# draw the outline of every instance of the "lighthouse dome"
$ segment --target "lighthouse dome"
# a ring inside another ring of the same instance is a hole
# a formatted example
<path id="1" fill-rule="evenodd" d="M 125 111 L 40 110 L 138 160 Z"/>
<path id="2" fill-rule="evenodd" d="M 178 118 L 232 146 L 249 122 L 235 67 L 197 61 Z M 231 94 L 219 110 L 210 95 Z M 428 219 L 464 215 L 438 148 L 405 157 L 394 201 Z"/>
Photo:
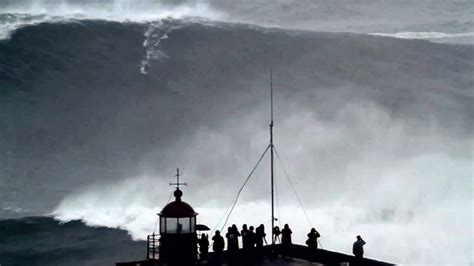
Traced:
<path id="1" fill-rule="evenodd" d="M 167 204 L 161 211 L 159 214 L 162 217 L 171 217 L 176 218 L 191 217 L 199 215 L 197 214 L 191 206 L 187 203 L 181 200 L 182 193 L 181 190 L 177 189 L 174 193 L 176 200 Z"/>

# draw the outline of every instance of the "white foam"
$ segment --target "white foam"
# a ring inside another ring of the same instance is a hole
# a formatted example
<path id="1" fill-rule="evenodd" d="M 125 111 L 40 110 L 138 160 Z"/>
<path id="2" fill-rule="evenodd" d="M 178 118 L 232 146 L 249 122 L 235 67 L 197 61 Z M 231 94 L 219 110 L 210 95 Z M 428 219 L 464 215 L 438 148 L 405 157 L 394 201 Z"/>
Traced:
<path id="1" fill-rule="evenodd" d="M 439 147 L 459 145 L 452 139 L 438 136 L 438 127 L 433 124 L 429 127 L 422 126 L 419 133 L 409 125 L 368 103 L 342 105 L 332 121 L 321 120 L 311 112 L 293 112 L 284 119 L 280 119 L 277 134 L 279 152 L 290 173 L 296 177 L 294 184 L 307 208 L 307 212 L 313 224 L 322 235 L 321 241 L 324 248 L 350 254 L 355 235 L 361 234 L 367 242 L 366 256 L 398 263 L 467 265 L 472 262 L 473 239 L 468 232 L 472 232 L 472 157 L 450 152 Z M 186 137 L 189 142 L 182 143 L 189 149 L 170 160 L 184 169 L 186 180 L 192 185 L 183 189 L 184 197 L 200 214 L 197 221 L 215 229 L 225 228 L 220 221 L 225 209 L 230 205 L 240 184 L 239 178 L 244 178 L 265 146 L 268 137 L 265 131 L 254 132 L 260 122 L 251 114 L 236 125 L 234 120 L 227 120 L 217 129 L 196 129 L 194 135 Z M 103 226 L 126 229 L 135 239 L 142 239 L 153 231 L 157 220 L 156 214 L 168 200 L 172 189 L 167 185 L 173 174 L 160 172 L 163 176 L 147 175 L 106 183 L 94 184 L 65 198 L 52 214 L 61 221 L 80 219 L 93 226 Z M 268 161 L 264 160 L 243 193 L 227 225 L 245 223 L 252 225 L 265 224 L 268 232 L 270 219 L 268 169 Z M 281 224 L 289 223 L 293 229 L 295 243 L 303 243 L 310 227 L 283 175 L 277 159 L 276 169 L 277 201 L 276 215 Z M 333 162 L 328 167 L 316 161 L 328 158 Z M 182 150 L 178 140 L 173 149 Z M 332 175 L 334 168 L 341 168 L 336 175 Z M 325 150 L 321 157 L 313 155 Z M 447 248 L 440 252 L 440 245 Z M 411 148 L 417 152 L 407 152 Z"/>
<path id="2" fill-rule="evenodd" d="M 439 179 L 455 170 L 460 177 L 468 172 L 469 162 L 458 163 L 442 155 L 430 155 L 407 160 L 397 166 L 401 169 L 387 168 L 379 180 L 373 184 L 374 189 L 368 194 L 361 191 L 342 191 L 340 199 L 332 202 L 318 205 L 307 210 L 312 223 L 322 235 L 321 242 L 324 248 L 350 254 L 352 241 L 357 234 L 362 235 L 367 242 L 366 251 L 367 256 L 399 263 L 442 263 L 467 264 L 473 241 L 468 237 L 460 237 L 464 230 L 469 230 L 471 223 L 470 214 L 464 211 L 472 207 L 462 194 L 458 194 L 441 184 Z M 66 198 L 52 214 L 59 221 L 83 220 L 88 226 L 103 226 L 127 230 L 135 240 L 143 240 L 156 228 L 157 214 L 169 199 L 171 189 L 157 177 L 145 177 L 132 178 L 113 184 L 96 185 Z M 238 204 L 227 225 L 236 224 L 240 227 L 244 223 L 251 225 L 265 224 L 268 232 L 269 225 L 270 209 L 268 202 L 243 202 Z M 287 222 L 292 228 L 294 242 L 302 244 L 311 225 L 307 222 L 295 200 L 293 204 L 286 204 L 279 206 L 277 214 L 280 226 Z M 222 229 L 223 206 L 205 205 L 206 200 L 192 205 L 199 214 L 197 223 L 203 223 L 214 229 Z M 440 243 L 451 248 L 449 252 L 438 252 Z M 437 189 L 428 186 L 430 181 L 438 183 Z M 401 190 L 405 191 L 403 195 L 398 194 Z M 354 169 L 354 175 L 360 174 Z M 445 179 L 447 185 L 451 183 Z"/>
<path id="3" fill-rule="evenodd" d="M 126 0 L 116 0 L 106 4 L 83 3 L 79 4 L 66 3 L 58 4 L 48 4 L 38 1 L 28 6 L 20 5 L 18 6 L 6 7 L 0 10 L 0 39 L 8 38 L 12 32 L 24 26 L 33 25 L 44 22 L 52 22 L 78 20 L 81 19 L 116 21 L 117 22 L 137 22 L 141 23 L 166 19 L 192 19 L 217 20 L 223 17 L 223 13 L 212 8 L 204 1 L 185 2 L 185 3 L 174 5 L 163 4 L 159 2 L 151 1 L 142 1 L 138 2 Z"/>
<path id="4" fill-rule="evenodd" d="M 28 210 L 22 209 L 24 208 L 16 207 L 8 206 L 4 206 L 3 208 L 2 206 L 0 210 L 5 212 L 9 212 L 18 214 L 23 213 L 28 213 Z"/>
<path id="5" fill-rule="evenodd" d="M 432 31 L 425 31 L 423 32 L 407 32 L 385 33 L 368 33 L 371 35 L 390 37 L 406 39 L 438 39 L 455 38 L 474 37 L 474 31 L 470 32 L 456 33 L 448 33 Z"/>
<path id="6" fill-rule="evenodd" d="M 184 25 L 169 25 L 161 20 L 150 24 L 144 35 L 145 39 L 143 45 L 146 51 L 144 58 L 142 60 L 140 70 L 141 74 L 146 75 L 148 74 L 148 70 L 151 65 L 153 60 L 157 60 L 168 57 L 164 52 L 160 50 L 160 45 L 162 40 L 168 39 L 168 34 L 173 31 L 182 27 Z"/>

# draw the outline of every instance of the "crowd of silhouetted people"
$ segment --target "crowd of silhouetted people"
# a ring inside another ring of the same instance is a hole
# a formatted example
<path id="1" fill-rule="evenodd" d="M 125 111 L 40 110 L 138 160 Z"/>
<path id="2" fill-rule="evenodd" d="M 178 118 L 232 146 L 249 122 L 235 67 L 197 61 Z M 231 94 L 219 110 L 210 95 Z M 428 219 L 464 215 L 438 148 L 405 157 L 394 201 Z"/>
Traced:
<path id="1" fill-rule="evenodd" d="M 235 224 L 227 228 L 227 231 L 224 236 L 219 230 L 216 230 L 214 236 L 211 237 L 212 245 L 210 244 L 208 235 L 204 234 L 201 235 L 198 241 L 200 257 L 200 260 L 208 260 L 209 256 L 209 247 L 212 246 L 213 255 L 213 260 L 220 260 L 222 257 L 227 244 L 227 256 L 232 256 L 240 252 L 244 252 L 246 257 L 258 256 L 259 252 L 264 245 L 268 245 L 266 238 L 265 228 L 263 224 L 261 224 L 255 228 L 246 224 L 243 225 L 240 231 Z M 284 250 L 292 245 L 292 232 L 287 223 L 281 230 L 278 225 L 273 228 L 274 239 L 269 242 L 280 244 Z M 311 249 L 318 249 L 320 245 L 318 245 L 321 235 L 315 228 L 311 228 L 310 232 L 307 235 L 306 245 Z M 359 235 L 353 245 L 353 253 L 356 259 L 362 259 L 364 251 L 363 247 L 366 243 Z M 239 251 L 239 238 L 241 238 L 242 247 Z"/>
<path id="2" fill-rule="evenodd" d="M 248 227 L 245 223 L 240 231 L 235 224 L 227 228 L 227 232 L 224 236 L 219 230 L 215 231 L 215 234 L 212 238 L 212 244 L 213 256 L 218 259 L 220 259 L 225 248 L 225 243 L 227 242 L 227 250 L 230 256 L 236 253 L 239 249 L 239 238 L 242 238 L 242 249 L 247 255 L 252 254 L 254 249 L 257 250 L 263 247 L 264 243 L 267 244 L 265 229 L 264 225 L 262 224 L 256 227 L 252 226 Z M 208 237 L 206 234 L 202 234 L 198 242 L 201 260 L 207 260 L 208 256 L 208 250 L 210 245 Z M 224 240 L 225 237 L 227 241 Z M 291 242 L 291 235 L 290 240 Z"/>

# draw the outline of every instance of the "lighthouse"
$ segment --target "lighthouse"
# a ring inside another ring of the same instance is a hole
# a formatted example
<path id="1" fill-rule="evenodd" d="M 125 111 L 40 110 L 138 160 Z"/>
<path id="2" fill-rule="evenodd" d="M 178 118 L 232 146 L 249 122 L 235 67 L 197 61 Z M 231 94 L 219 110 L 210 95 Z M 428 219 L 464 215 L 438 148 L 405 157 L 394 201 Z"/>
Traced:
<path id="1" fill-rule="evenodd" d="M 190 205 L 182 200 L 183 193 L 180 189 L 180 185 L 186 185 L 186 183 L 180 183 L 179 179 L 180 175 L 178 168 L 176 173 L 177 183 L 169 183 L 176 186 L 174 193 L 175 200 L 169 203 L 163 208 L 159 214 L 159 226 L 160 230 L 159 249 L 159 253 L 160 261 L 173 265 L 192 265 L 197 259 L 197 246 L 196 223 L 196 218 L 198 214 L 194 210 Z"/>

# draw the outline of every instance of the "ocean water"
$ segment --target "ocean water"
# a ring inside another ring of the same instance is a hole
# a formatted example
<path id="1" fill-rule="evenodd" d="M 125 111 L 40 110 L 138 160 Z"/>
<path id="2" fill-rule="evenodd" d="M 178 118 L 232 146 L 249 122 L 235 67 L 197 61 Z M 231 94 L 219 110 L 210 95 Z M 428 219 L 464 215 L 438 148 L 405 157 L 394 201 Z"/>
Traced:
<path id="1" fill-rule="evenodd" d="M 156 229 L 156 214 L 170 200 L 174 171 L 179 166 L 188 185 L 184 190 L 184 198 L 199 212 L 198 221 L 214 229 L 224 228 L 222 218 L 245 178 L 268 143 L 269 97 L 269 73 L 272 68 L 275 99 L 275 144 L 283 162 L 276 165 L 277 223 L 289 223 L 293 229 L 295 242 L 304 243 L 306 234 L 313 225 L 321 234 L 323 248 L 350 254 L 355 235 L 361 234 L 367 242 L 366 256 L 402 264 L 434 264 L 469 265 L 473 263 L 472 218 L 472 173 L 474 54 L 473 2 L 467 1 L 334 1 L 112 1 L 22 1 L 0 2 L 0 265 L 110 265 L 117 261 L 142 259 L 145 255 L 145 237 Z M 269 224 L 269 164 L 267 156 L 244 190 L 229 220 L 229 224 Z M 308 221 L 284 173 L 284 165 L 308 215 Z"/>

